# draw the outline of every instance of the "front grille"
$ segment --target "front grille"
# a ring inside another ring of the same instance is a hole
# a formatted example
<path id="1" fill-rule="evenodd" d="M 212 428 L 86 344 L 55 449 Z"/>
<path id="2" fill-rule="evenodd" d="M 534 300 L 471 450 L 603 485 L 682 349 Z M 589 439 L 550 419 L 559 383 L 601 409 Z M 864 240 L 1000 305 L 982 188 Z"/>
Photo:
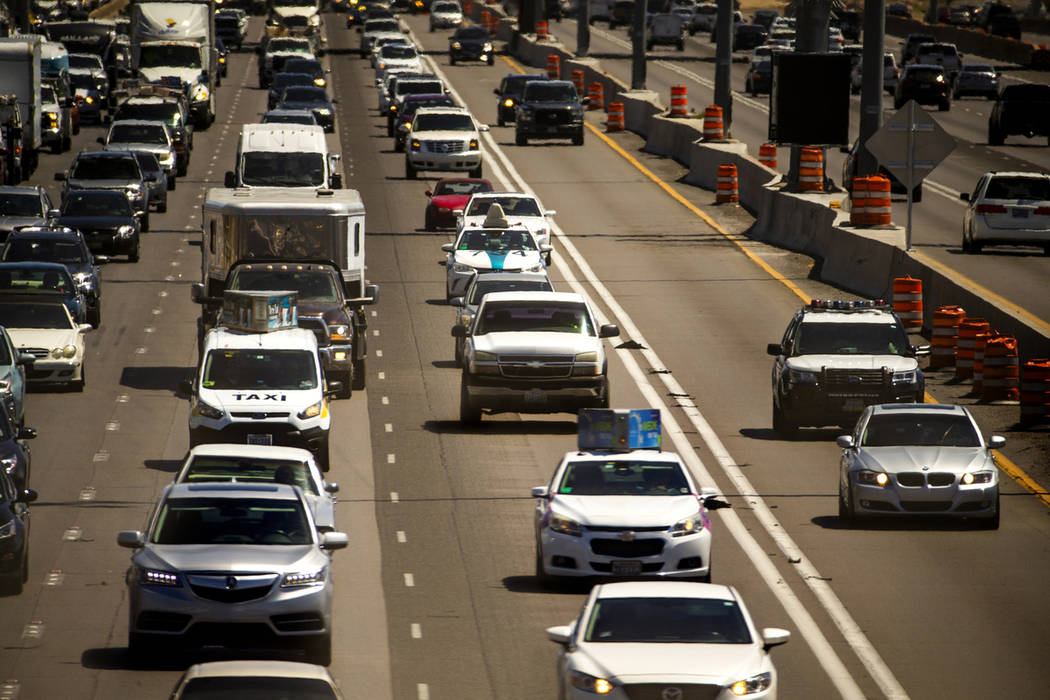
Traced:
<path id="1" fill-rule="evenodd" d="M 589 562 L 591 569 L 600 573 L 612 573 L 612 564 L 609 562 L 593 562 Z M 643 563 L 641 567 L 641 573 L 652 573 L 660 571 L 664 567 L 664 562 L 656 562 L 654 563 Z"/>
<path id="2" fill-rule="evenodd" d="M 898 475 L 898 481 L 902 486 L 911 487 L 922 487 L 928 485 L 932 487 L 945 487 L 952 486 L 955 481 L 955 475 L 951 473 L 930 473 L 926 474 L 919 472 L 905 472 Z"/>
<path id="3" fill-rule="evenodd" d="M 205 599 L 223 603 L 237 603 L 260 599 L 268 594 L 279 577 L 277 574 L 232 574 L 218 573 L 216 574 L 188 574 L 187 578 L 190 588 L 197 596 Z"/>
<path id="4" fill-rule="evenodd" d="M 632 700 L 665 700 L 669 698 L 677 698 L 681 700 L 714 700 L 722 692 L 722 687 L 718 685 L 706 684 L 679 684 L 657 683 L 647 683 L 643 684 L 628 684 L 624 686 L 625 694 Z"/>
<path id="5" fill-rule="evenodd" d="M 571 115 L 569 111 L 565 110 L 537 110 L 535 118 L 536 123 L 547 125 L 559 125 L 569 123 L 571 119 Z"/>
<path id="6" fill-rule="evenodd" d="M 846 369 L 824 368 L 823 375 L 823 384 L 829 396 L 877 395 L 878 390 L 889 381 L 890 374 L 880 369 Z"/>
<path id="7" fill-rule="evenodd" d="M 904 510 L 910 512 L 919 512 L 923 513 L 940 512 L 944 512 L 950 509 L 952 501 L 902 501 L 901 505 Z"/>
<path id="8" fill-rule="evenodd" d="M 665 543 L 663 539 L 645 539 L 630 541 L 624 541 L 616 539 L 605 539 L 599 538 L 591 541 L 591 550 L 595 555 L 622 558 L 628 558 L 656 556 L 661 554 Z"/>
<path id="9" fill-rule="evenodd" d="M 422 141 L 423 150 L 433 153 L 445 154 L 458 153 L 462 152 L 466 150 L 466 144 L 459 139 L 454 141 Z"/>
<path id="10" fill-rule="evenodd" d="M 186 614 L 164 612 L 158 611 L 144 611 L 139 614 L 136 625 L 139 630 L 171 632 L 177 632 L 184 629 L 190 621 L 191 616 Z"/>
<path id="11" fill-rule="evenodd" d="M 932 473 L 927 475 L 927 482 L 932 487 L 944 487 L 953 485 L 955 480 L 955 475 L 951 473 Z"/>
<path id="12" fill-rule="evenodd" d="M 897 478 L 899 485 L 907 487 L 924 487 L 925 481 L 922 474 L 917 472 L 907 472 L 905 473 L 900 473 Z"/>
<path id="13" fill-rule="evenodd" d="M 315 613 L 295 613 L 291 614 L 272 616 L 270 619 L 275 628 L 282 632 L 323 631 L 324 627 L 324 621 L 322 615 Z"/>
<path id="14" fill-rule="evenodd" d="M 545 364 L 536 366 L 520 364 L 507 364 L 501 363 L 500 368 L 503 376 L 518 378 L 562 378 L 570 376 L 572 369 L 572 364 L 557 365 L 553 364 Z"/>
<path id="15" fill-rule="evenodd" d="M 667 526 L 628 527 L 620 526 L 584 526 L 584 530 L 590 532 L 612 532 L 616 533 L 623 532 L 659 532 L 667 530 Z"/>
<path id="16" fill-rule="evenodd" d="M 500 362 L 517 363 L 544 362 L 545 363 L 561 363 L 572 362 L 574 356 L 568 355 L 500 355 Z"/>
<path id="17" fill-rule="evenodd" d="M 237 603 L 260 599 L 266 595 L 269 591 L 269 587 L 260 587 L 230 590 L 190 585 L 192 591 L 199 597 L 205 599 L 223 603 Z"/>
<path id="18" fill-rule="evenodd" d="M 36 359 L 40 359 L 45 358 L 49 355 L 49 350 L 45 348 L 39 348 L 33 347 L 31 348 L 19 348 L 20 352 L 32 354 Z"/>
<path id="19" fill-rule="evenodd" d="M 272 419 L 286 419 L 290 414 L 287 412 L 245 412 L 231 412 L 231 417 L 257 420 Z"/>

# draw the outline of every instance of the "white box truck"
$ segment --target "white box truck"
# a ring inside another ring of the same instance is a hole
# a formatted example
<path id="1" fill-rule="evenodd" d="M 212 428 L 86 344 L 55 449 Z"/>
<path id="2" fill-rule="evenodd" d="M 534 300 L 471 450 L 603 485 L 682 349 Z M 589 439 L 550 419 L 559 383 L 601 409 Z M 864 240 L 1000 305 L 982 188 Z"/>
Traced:
<path id="1" fill-rule="evenodd" d="M 329 154 L 324 129 L 317 125 L 275 124 L 244 124 L 239 138 L 234 171 L 226 171 L 224 183 L 226 187 L 300 187 L 316 189 L 342 189 L 342 175 L 338 170 L 339 154 Z"/>
<path id="2" fill-rule="evenodd" d="M 38 152 L 41 146 L 41 48 L 44 37 L 34 35 L 30 36 L 18 36 L 0 39 L 0 95 L 14 95 L 18 113 L 17 119 L 13 114 L 3 114 L 5 107 L 0 106 L 0 117 L 9 147 L 17 145 L 19 136 L 21 140 L 21 177 L 26 180 L 36 168 L 38 163 Z M 10 105 L 5 108 L 13 111 L 14 106 Z M 15 126 L 16 121 L 21 123 Z"/>

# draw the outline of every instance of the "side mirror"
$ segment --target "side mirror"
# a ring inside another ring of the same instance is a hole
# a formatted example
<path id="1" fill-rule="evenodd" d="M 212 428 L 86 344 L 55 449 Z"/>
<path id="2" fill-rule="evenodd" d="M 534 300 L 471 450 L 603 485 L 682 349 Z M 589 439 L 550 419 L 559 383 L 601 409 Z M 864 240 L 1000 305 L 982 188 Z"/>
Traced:
<path id="1" fill-rule="evenodd" d="M 548 628 L 546 630 L 547 638 L 552 642 L 565 646 L 570 645 L 572 634 L 572 626 L 565 625 Z"/>
<path id="2" fill-rule="evenodd" d="M 989 437 L 988 442 L 987 442 L 989 449 L 1001 449 L 1006 443 L 1006 438 L 1002 436 L 993 435 Z"/>
<path id="3" fill-rule="evenodd" d="M 489 130 L 489 126 L 487 125 L 481 124 L 483 125 L 478 125 L 478 131 L 481 132 L 488 132 Z"/>
<path id="4" fill-rule="evenodd" d="M 94 262 L 97 264 L 105 264 L 109 263 L 111 259 L 108 255 L 99 254 L 94 256 Z"/>
<path id="5" fill-rule="evenodd" d="M 119 546 L 127 548 L 139 548 L 143 546 L 145 542 L 144 532 L 138 531 L 120 531 L 117 536 L 117 542 Z"/>
<path id="6" fill-rule="evenodd" d="M 428 197 L 433 197 L 433 191 L 428 189 L 429 190 L 425 190 L 424 194 Z"/>
<path id="7" fill-rule="evenodd" d="M 326 550 L 336 550 L 348 547 L 348 534 L 341 532 L 327 532 L 322 534 L 319 544 L 320 548 Z"/>
<path id="8" fill-rule="evenodd" d="M 190 298 L 193 303 L 199 304 L 203 303 L 204 292 L 203 283 L 192 283 L 190 289 Z"/>
<path id="9" fill-rule="evenodd" d="M 333 397 L 338 395 L 342 392 L 344 387 L 342 381 L 335 380 L 327 382 L 327 388 L 324 394 L 329 397 Z"/>
<path id="10" fill-rule="evenodd" d="M 23 427 L 19 429 L 17 437 L 18 439 L 23 440 L 35 439 L 37 436 L 37 432 L 34 428 L 30 427 Z"/>
<path id="11" fill-rule="evenodd" d="M 227 188 L 236 188 L 236 179 L 235 175 L 233 171 L 226 171 L 224 178 L 224 186 Z"/>
<path id="12" fill-rule="evenodd" d="M 547 210 L 544 212 L 544 216 L 548 217 L 552 217 L 556 216 L 557 212 L 558 211 L 551 209 L 553 210 Z"/>
<path id="13" fill-rule="evenodd" d="M 461 338 L 467 337 L 468 333 L 468 329 L 464 326 L 458 324 L 452 327 L 451 332 L 452 337 Z"/>
<path id="14" fill-rule="evenodd" d="M 95 329 L 91 324 L 84 323 L 78 324 L 77 328 L 79 332 L 84 333 L 90 332 Z"/>
<path id="15" fill-rule="evenodd" d="M 337 173 L 332 175 L 331 174 L 330 183 L 332 189 L 343 189 L 343 181 L 342 174 Z"/>
<path id="16" fill-rule="evenodd" d="M 599 332 L 599 338 L 605 338 L 618 337 L 620 334 L 620 329 L 615 324 L 607 324 L 600 327 Z"/>
<path id="17" fill-rule="evenodd" d="M 549 253 L 553 251 L 553 247 L 548 244 L 544 244 L 539 246 L 539 251 L 542 253 Z"/>
<path id="18" fill-rule="evenodd" d="M 326 482 L 324 486 L 324 490 L 328 493 L 333 494 L 337 493 L 339 490 L 339 484 L 335 482 Z"/>
<path id="19" fill-rule="evenodd" d="M 379 297 L 379 285 L 375 284 L 370 284 L 365 286 L 365 296 L 371 300 L 367 304 L 374 304 L 378 301 Z"/>
<path id="20" fill-rule="evenodd" d="M 187 396 L 191 396 L 193 392 L 193 380 L 183 380 L 178 383 L 177 388 L 177 392 L 181 395 Z"/>
<path id="21" fill-rule="evenodd" d="M 779 343 L 771 343 L 767 345 L 767 355 L 776 356 L 784 354 L 783 350 L 783 346 Z"/>
<path id="22" fill-rule="evenodd" d="M 56 172 L 54 175 L 54 180 L 59 181 L 64 181 L 68 178 L 65 172 Z"/>
<path id="23" fill-rule="evenodd" d="M 500 90 L 497 88 L 493 90 L 493 94 L 500 96 L 501 94 Z"/>
<path id="24" fill-rule="evenodd" d="M 590 97 L 585 96 L 580 99 L 580 103 L 585 106 L 590 104 L 592 102 L 591 101 Z"/>
<path id="25" fill-rule="evenodd" d="M 960 200 L 967 202 L 971 201 L 971 197 L 970 193 L 966 192 L 962 192 L 959 196 Z"/>
<path id="26" fill-rule="evenodd" d="M 32 489 L 23 489 L 17 496 L 16 501 L 24 503 L 28 503 L 35 502 L 38 498 L 38 492 Z"/>
<path id="27" fill-rule="evenodd" d="M 411 125 L 407 123 L 403 123 L 398 126 L 398 131 L 404 134 L 408 133 L 411 129 Z"/>
<path id="28" fill-rule="evenodd" d="M 531 492 L 531 496 L 534 498 L 547 498 L 549 495 L 549 486 L 538 486 L 536 487 L 532 487 Z"/>
<path id="29" fill-rule="evenodd" d="M 854 441 L 852 435 L 841 435 L 836 438 L 836 443 L 840 448 L 845 449 L 849 449 L 854 447 Z"/>
<path id="30" fill-rule="evenodd" d="M 461 307 L 465 306 L 465 299 L 461 295 L 456 297 L 452 297 L 448 302 L 450 306 Z"/>
<path id="31" fill-rule="evenodd" d="M 764 651 L 768 651 L 771 647 L 782 645 L 788 642 L 790 638 L 790 632 L 786 630 L 777 628 L 762 628 L 761 633 Z"/>
<path id="32" fill-rule="evenodd" d="M 441 250 L 444 252 L 449 253 L 453 252 L 454 248 L 454 244 L 450 243 L 446 243 L 441 246 Z"/>
<path id="33" fill-rule="evenodd" d="M 462 209 L 456 209 L 452 211 L 453 216 L 459 218 L 457 217 L 462 217 L 464 214 L 464 210 Z"/>
<path id="34" fill-rule="evenodd" d="M 96 140 L 97 143 L 104 145 L 106 144 L 106 140 L 105 137 L 97 137 Z"/>

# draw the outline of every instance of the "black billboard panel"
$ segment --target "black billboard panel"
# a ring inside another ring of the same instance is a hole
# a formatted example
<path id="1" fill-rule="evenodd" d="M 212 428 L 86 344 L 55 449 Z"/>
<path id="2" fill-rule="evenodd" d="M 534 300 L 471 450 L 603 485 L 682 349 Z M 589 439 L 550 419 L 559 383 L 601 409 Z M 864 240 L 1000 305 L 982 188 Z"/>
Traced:
<path id="1" fill-rule="evenodd" d="M 845 53 L 805 54 L 790 52 L 778 52 L 773 55 L 773 73 L 769 119 L 769 140 L 781 145 L 822 146 L 848 145 L 849 140 L 850 82 L 851 60 Z"/>

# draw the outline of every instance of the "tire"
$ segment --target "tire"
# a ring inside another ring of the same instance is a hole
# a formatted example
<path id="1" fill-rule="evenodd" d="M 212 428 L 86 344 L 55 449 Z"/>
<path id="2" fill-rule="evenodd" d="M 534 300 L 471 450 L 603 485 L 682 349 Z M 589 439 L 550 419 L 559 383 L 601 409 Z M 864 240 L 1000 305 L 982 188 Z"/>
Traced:
<path id="1" fill-rule="evenodd" d="M 981 521 L 981 528 L 988 530 L 998 530 L 1000 526 L 1000 511 L 1001 513 L 999 495 L 997 492 L 994 506 L 995 508 L 994 514 L 991 517 Z"/>
<path id="2" fill-rule="evenodd" d="M 99 305 L 93 309 L 89 310 L 87 316 L 86 320 L 93 328 L 97 329 L 101 323 L 101 309 Z"/>
<path id="3" fill-rule="evenodd" d="M 156 211 L 159 213 L 166 213 L 167 209 L 167 202 L 166 198 L 160 203 L 159 203 Z"/>
<path id="4" fill-rule="evenodd" d="M 480 163 L 478 166 L 470 171 L 470 177 L 472 178 L 479 179 L 483 177 L 483 168 Z"/>
<path id="5" fill-rule="evenodd" d="M 602 390 L 597 407 L 605 409 L 609 408 L 611 404 L 610 389 L 607 374 L 603 379 Z"/>
<path id="6" fill-rule="evenodd" d="M 1050 245 L 1044 245 L 1043 252 L 1044 256 L 1046 256 L 1050 257 Z"/>
<path id="7" fill-rule="evenodd" d="M 53 144 L 50 149 L 53 154 L 62 154 L 63 150 L 62 146 L 63 144 L 61 139 Z"/>
<path id="8" fill-rule="evenodd" d="M 86 384 L 86 366 L 83 362 L 81 365 L 81 371 L 80 378 L 74 381 L 72 385 L 73 390 L 77 392 L 83 392 L 85 388 Z"/>
<path id="9" fill-rule="evenodd" d="M 487 61 L 487 62 L 489 66 L 493 66 L 494 64 L 494 58 L 495 60 L 494 54 L 489 54 Z"/>
<path id="10" fill-rule="evenodd" d="M 400 141 L 395 138 L 394 141 L 394 151 L 399 153 L 404 152 L 405 148 L 404 144 Z"/>
<path id="11" fill-rule="evenodd" d="M 465 380 L 461 381 L 460 410 L 460 423 L 466 425 L 477 425 L 482 421 L 481 408 L 470 399 Z"/>
<path id="12" fill-rule="evenodd" d="M 535 549 L 535 557 L 534 574 L 536 582 L 540 586 L 546 588 L 554 587 L 557 579 L 546 572 L 543 565 L 542 550 L 537 542 Z"/>
<path id="13" fill-rule="evenodd" d="M 455 58 L 451 53 L 449 59 L 450 66 L 455 66 L 456 64 L 456 60 Z"/>
<path id="14" fill-rule="evenodd" d="M 393 119 L 389 118 L 388 117 L 386 129 L 388 137 L 393 137 L 394 135 L 393 123 Z"/>
<path id="15" fill-rule="evenodd" d="M 456 366 L 462 368 L 464 363 L 463 360 L 463 350 L 461 340 L 457 338 L 454 342 L 454 359 Z"/>
<path id="16" fill-rule="evenodd" d="M 425 213 L 425 218 L 424 227 L 426 231 L 435 231 L 436 227 L 434 224 L 431 210 L 428 208 Z"/>
<path id="17" fill-rule="evenodd" d="M 795 440 L 798 436 L 799 426 L 788 419 L 782 410 L 777 408 L 774 403 L 772 420 L 773 426 L 773 430 L 782 438 L 788 440 Z"/>
<path id="18" fill-rule="evenodd" d="M 552 252 L 548 252 L 546 255 L 545 259 L 545 263 L 547 267 L 550 267 L 552 263 Z"/>
<path id="19" fill-rule="evenodd" d="M 61 142 L 61 152 L 65 152 L 70 150 L 72 145 L 71 141 L 71 137 L 64 137 Z"/>
<path id="20" fill-rule="evenodd" d="M 142 219 L 141 226 L 141 232 L 148 232 L 150 229 L 150 215 L 147 206 L 147 210 L 145 214 Z"/>
<path id="21" fill-rule="evenodd" d="M 175 176 L 171 176 L 167 178 L 166 189 L 169 191 L 175 191 L 177 184 Z"/>
<path id="22" fill-rule="evenodd" d="M 990 125 L 989 126 L 988 139 L 989 145 L 996 146 L 1002 146 L 1005 141 L 1005 136 L 999 131 L 995 129 Z"/>
<path id="23" fill-rule="evenodd" d="M 417 171 L 406 158 L 405 175 L 406 179 L 413 180 L 417 179 Z"/>
<path id="24" fill-rule="evenodd" d="M 972 246 L 967 235 L 963 233 L 961 246 L 963 253 L 974 253 Z"/>
<path id="25" fill-rule="evenodd" d="M 685 45 L 684 41 L 679 41 L 676 46 L 677 50 L 681 52 L 685 50 Z"/>
<path id="26" fill-rule="evenodd" d="M 584 134 L 582 130 L 576 135 L 572 137 L 572 141 L 573 145 L 578 146 L 582 146 L 584 143 Z"/>
<path id="27" fill-rule="evenodd" d="M 176 166 L 176 172 L 177 176 L 185 176 L 187 172 L 188 164 L 184 163 Z"/>
<path id="28" fill-rule="evenodd" d="M 852 491 L 850 487 L 847 487 L 847 492 L 844 494 L 840 491 L 838 499 L 838 518 L 840 526 L 850 526 L 854 524 L 856 519 L 852 501 Z"/>
<path id="29" fill-rule="evenodd" d="M 139 240 L 136 238 L 134 246 L 131 252 L 128 253 L 128 261 L 134 263 L 139 262 L 140 256 L 139 244 Z"/>
<path id="30" fill-rule="evenodd" d="M 330 468 L 329 441 L 327 434 L 315 449 L 314 456 L 317 463 L 322 472 L 328 472 Z"/>
<path id="31" fill-rule="evenodd" d="M 938 106 L 939 111 L 946 112 L 950 110 L 950 101 L 943 101 Z"/>
<path id="32" fill-rule="evenodd" d="M 516 131 L 515 136 L 515 144 L 518 146 L 528 146 L 528 137 L 523 133 L 519 131 Z"/>
<path id="33" fill-rule="evenodd" d="M 364 358 L 353 361 L 353 368 L 352 372 L 353 376 L 352 385 L 352 390 L 364 390 L 366 387 L 366 359 Z"/>
<path id="34" fill-rule="evenodd" d="M 344 373 L 340 376 L 343 385 L 343 389 L 336 394 L 335 398 L 340 399 L 349 399 L 352 397 L 353 389 L 353 371 L 351 370 Z"/>
<path id="35" fill-rule="evenodd" d="M 501 112 L 500 112 L 497 119 L 497 123 L 499 127 L 504 127 L 506 123 L 504 118 L 503 117 Z"/>

